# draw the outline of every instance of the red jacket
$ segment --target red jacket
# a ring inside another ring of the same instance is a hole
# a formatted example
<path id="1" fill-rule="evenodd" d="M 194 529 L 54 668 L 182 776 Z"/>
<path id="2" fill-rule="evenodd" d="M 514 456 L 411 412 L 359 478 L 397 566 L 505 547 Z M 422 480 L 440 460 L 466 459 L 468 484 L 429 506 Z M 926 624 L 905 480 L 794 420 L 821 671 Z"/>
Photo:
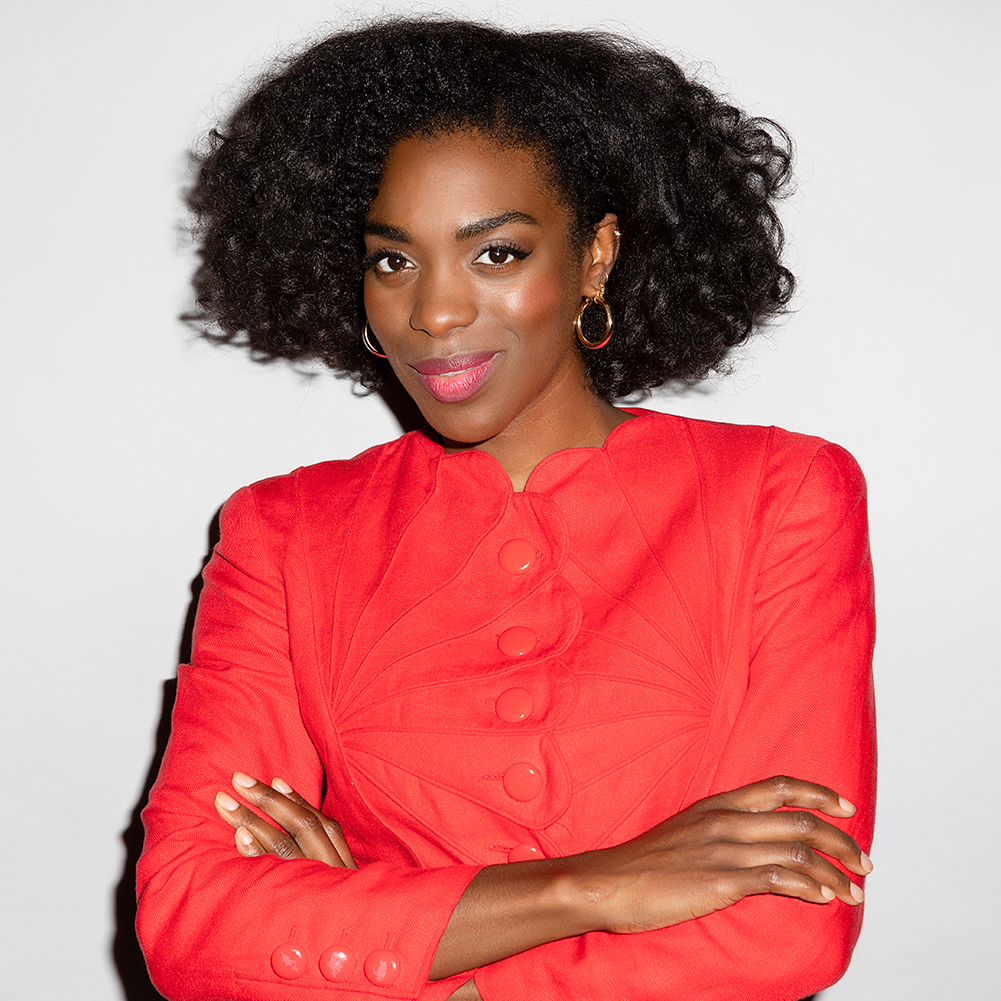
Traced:
<path id="1" fill-rule="evenodd" d="M 518 494 L 495 459 L 477 450 L 450 455 L 418 432 L 345 461 L 320 464 L 244 488 L 229 501 L 199 604 L 193 664 L 180 668 L 170 744 L 144 817 L 148 835 L 138 874 L 138 928 L 155 985 L 173 999 L 444 998 L 469 975 L 427 984 L 428 969 L 450 912 L 478 867 L 533 851 L 553 857 L 621 843 L 706 795 L 783 772 L 829 785 L 859 806 L 851 821 L 836 821 L 869 850 L 874 806 L 873 601 L 863 478 L 852 458 L 837 446 L 772 428 L 736 427 L 635 411 L 601 447 L 564 450 L 544 459 Z M 640 935 L 591 934 L 544 945 L 475 972 L 484 1001 L 567 999 L 798 999 L 829 985 L 845 970 L 861 923 L 861 909 L 758 895 L 698 920 Z M 238 768 L 267 781 L 278 775 L 343 824 L 360 869 L 336 869 L 311 860 L 243 859 L 212 803 Z M 337 982 L 323 977 L 319 961 L 331 946 L 350 954 Z"/>

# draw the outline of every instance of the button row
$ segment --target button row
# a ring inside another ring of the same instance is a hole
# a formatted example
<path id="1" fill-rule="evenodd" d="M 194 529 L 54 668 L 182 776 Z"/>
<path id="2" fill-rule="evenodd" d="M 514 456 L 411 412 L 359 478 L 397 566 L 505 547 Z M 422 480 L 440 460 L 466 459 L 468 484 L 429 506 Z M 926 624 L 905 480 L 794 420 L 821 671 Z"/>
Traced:
<path id="1" fill-rule="evenodd" d="M 325 979 L 334 982 L 343 982 L 352 979 L 358 967 L 357 957 L 351 949 L 343 946 L 331 946 L 319 958 L 319 969 Z M 380 986 L 389 986 L 395 982 L 400 972 L 400 961 L 395 953 L 387 949 L 376 949 L 367 956 L 362 967 L 366 978 L 373 984 Z M 307 966 L 301 946 L 290 940 L 275 948 L 271 957 L 271 965 L 274 972 L 283 979 L 296 979 L 306 971 Z"/>
<path id="2" fill-rule="evenodd" d="M 543 779 L 539 770 L 529 762 L 516 762 L 507 768 L 502 777 L 503 788 L 509 797 L 520 802 L 529 802 L 542 791 Z M 526 539 L 518 538 L 507 541 L 499 550 L 498 557 L 501 568 L 512 575 L 523 575 L 535 565 L 539 556 L 534 545 Z M 499 696 L 495 704 L 495 712 L 501 720 L 511 723 L 521 722 L 531 714 L 534 708 L 534 698 L 528 690 L 520 687 L 508 689 Z M 526 626 L 512 626 L 502 632 L 497 641 L 498 648 L 505 656 L 522 657 L 530 653 L 540 640 L 534 629 Z M 538 849 L 522 845 L 511 850 L 508 861 L 521 861 L 542 856 Z"/>

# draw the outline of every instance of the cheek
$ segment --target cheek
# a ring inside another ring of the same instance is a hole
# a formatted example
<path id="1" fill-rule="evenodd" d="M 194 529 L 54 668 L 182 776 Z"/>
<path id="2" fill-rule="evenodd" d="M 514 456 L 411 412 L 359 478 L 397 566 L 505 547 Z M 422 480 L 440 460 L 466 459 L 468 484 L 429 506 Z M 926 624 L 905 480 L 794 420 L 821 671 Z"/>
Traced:
<path id="1" fill-rule="evenodd" d="M 382 291 L 377 283 L 373 281 L 367 275 L 363 281 L 363 302 L 365 313 L 371 322 L 376 322 L 378 318 L 386 316 L 392 301 L 390 297 L 380 294 Z"/>
<path id="2" fill-rule="evenodd" d="M 564 332 L 569 342 L 577 299 L 571 295 L 568 279 L 565 275 L 553 273 L 538 276 L 520 286 L 505 297 L 504 306 L 511 318 L 511 326 L 530 334 L 537 331 Z"/>

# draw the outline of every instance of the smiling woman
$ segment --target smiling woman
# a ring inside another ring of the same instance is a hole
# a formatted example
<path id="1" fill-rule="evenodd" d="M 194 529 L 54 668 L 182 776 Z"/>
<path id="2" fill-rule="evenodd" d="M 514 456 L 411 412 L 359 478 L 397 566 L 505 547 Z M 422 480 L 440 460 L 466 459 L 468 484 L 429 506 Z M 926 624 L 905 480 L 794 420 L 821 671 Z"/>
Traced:
<path id="1" fill-rule="evenodd" d="M 583 242 L 575 237 L 573 216 L 549 182 L 541 154 L 524 147 L 505 147 L 477 130 L 402 139 L 389 154 L 381 183 L 364 228 L 366 245 L 364 298 L 369 327 L 383 347 L 395 373 L 450 451 L 476 444 L 501 462 L 520 491 L 537 462 L 559 448 L 603 445 L 608 432 L 629 416 L 596 397 L 589 384 L 583 358 L 570 334 L 583 297 L 594 297 L 612 269 L 618 244 L 615 215 L 606 215 Z"/>
<path id="2" fill-rule="evenodd" d="M 333 35 L 281 67 L 243 102 L 204 158 L 192 201 L 203 219 L 200 299 L 213 336 L 244 342 L 264 357 L 315 357 L 371 387 L 395 376 L 420 408 L 429 426 L 345 462 L 323 463 L 241 489 L 227 504 L 199 606 L 193 662 L 180 668 L 170 744 L 148 808 L 137 925 L 155 983 L 167 997 L 253 999 L 330 996 L 441 999 L 801 999 L 843 973 L 859 930 L 873 814 L 872 590 L 862 473 L 839 447 L 777 429 L 715 425 L 613 406 L 614 399 L 724 365 L 728 350 L 786 304 L 792 285 L 772 202 L 788 176 L 790 150 L 779 127 L 723 103 L 662 55 L 618 38 L 581 33 L 509 33 L 463 22 L 401 21 Z"/>

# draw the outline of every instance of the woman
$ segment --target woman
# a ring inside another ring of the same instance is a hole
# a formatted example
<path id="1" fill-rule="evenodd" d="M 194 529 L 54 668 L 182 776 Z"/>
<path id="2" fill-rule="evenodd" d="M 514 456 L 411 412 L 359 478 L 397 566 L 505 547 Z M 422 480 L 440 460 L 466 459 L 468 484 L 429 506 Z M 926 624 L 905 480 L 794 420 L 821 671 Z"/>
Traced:
<path id="1" fill-rule="evenodd" d="M 405 998 L 802 998 L 841 976 L 858 933 L 873 809 L 872 600 L 863 481 L 854 461 L 835 445 L 773 429 L 715 425 L 613 406 L 612 401 L 668 382 L 703 377 L 791 296 L 773 201 L 787 180 L 790 156 L 784 132 L 723 103 L 664 57 L 618 38 L 576 33 L 513 34 L 465 23 L 402 21 L 331 36 L 290 62 L 248 96 L 203 162 L 193 199 L 204 223 L 200 302 L 222 333 L 267 357 L 316 357 L 372 388 L 394 373 L 430 426 L 350 460 L 309 467 L 241 490 L 228 503 L 200 602 L 192 666 L 181 667 L 170 745 L 147 811 L 138 926 L 155 983 L 170 998 L 400 997 Z"/>

